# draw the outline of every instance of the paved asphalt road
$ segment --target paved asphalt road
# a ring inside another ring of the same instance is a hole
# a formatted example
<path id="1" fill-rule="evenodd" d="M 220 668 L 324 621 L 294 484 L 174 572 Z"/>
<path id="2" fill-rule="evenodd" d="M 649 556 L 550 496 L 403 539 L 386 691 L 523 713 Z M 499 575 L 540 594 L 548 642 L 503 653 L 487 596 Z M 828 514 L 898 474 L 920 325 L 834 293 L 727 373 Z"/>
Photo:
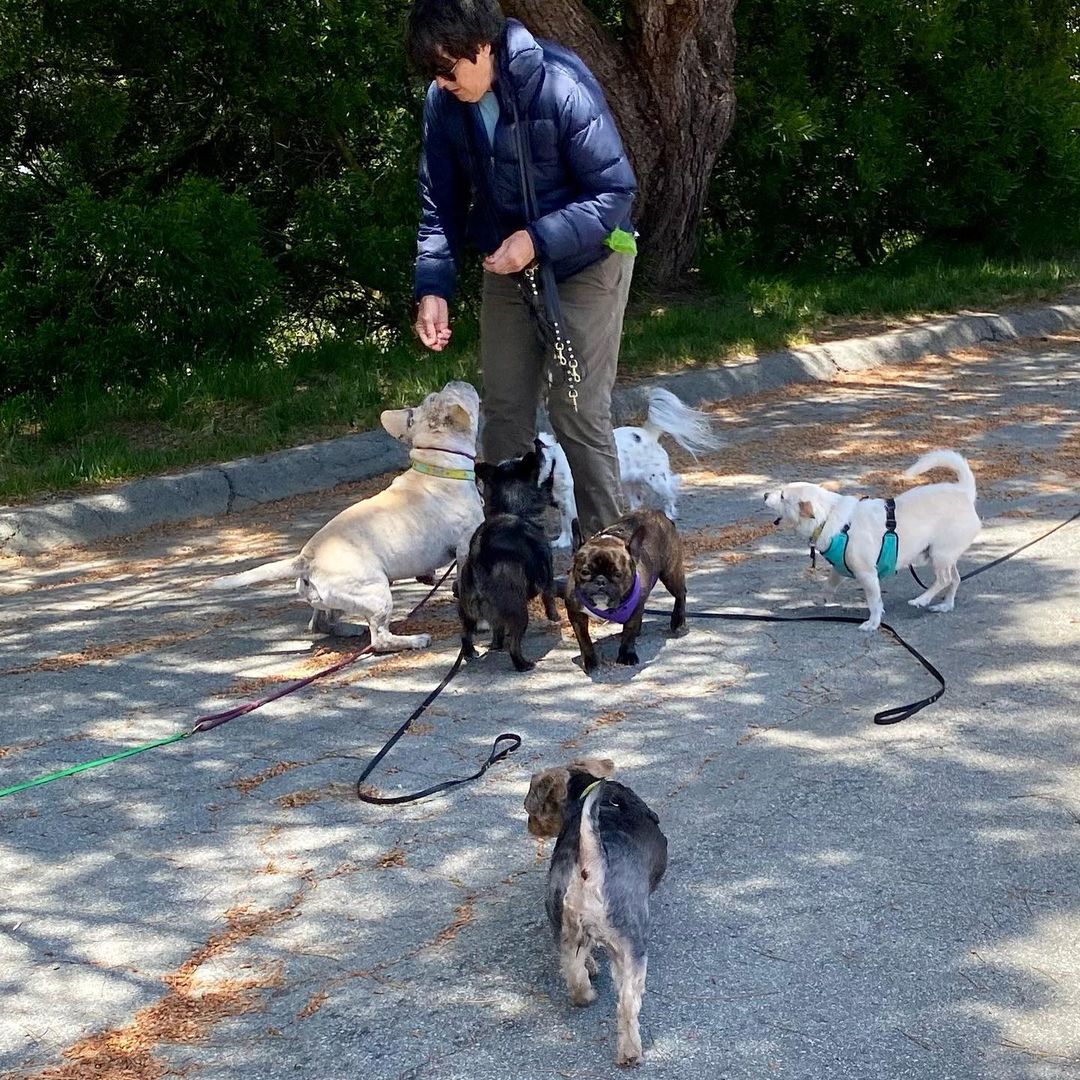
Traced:
<path id="1" fill-rule="evenodd" d="M 472 771 L 499 730 L 518 730 L 525 745 L 475 784 L 401 810 L 360 805 L 351 790 L 361 766 L 444 673 L 456 651 L 454 608 L 443 593 L 417 621 L 438 635 L 430 652 L 361 663 L 212 732 L 0 801 L 0 1072 L 11 1077 L 249 1080 L 268 1078 L 575 1078 L 616 1076 L 611 981 L 602 967 L 598 1002 L 585 1011 L 569 1007 L 542 912 L 547 849 L 526 835 L 522 803 L 531 770 L 586 753 L 613 756 L 620 773 L 658 812 L 670 842 L 671 866 L 654 899 L 642 1074 L 662 1078 L 1062 1080 L 1080 1073 L 1080 521 L 963 586 L 953 614 L 918 613 L 904 602 L 918 590 L 905 574 L 885 583 L 886 618 L 945 673 L 949 690 L 939 703 L 896 727 L 875 727 L 873 712 L 926 695 L 934 685 L 901 647 L 850 626 L 693 623 L 689 637 L 668 641 L 657 618 L 646 625 L 637 670 L 607 664 L 591 680 L 578 669 L 569 633 L 534 619 L 527 645 L 539 667 L 522 677 L 497 653 L 471 664 L 390 756 L 375 780 L 385 793 Z M 0 785 L 157 738 L 327 664 L 350 643 L 305 635 L 306 612 L 283 582 L 231 595 L 199 591 L 208 576 L 294 550 L 321 522 L 375 483 L 155 532 L 88 552 L 0 562 Z M 986 529 L 960 567 L 967 571 L 1035 537 L 1080 508 L 1080 337 L 1067 334 L 775 391 L 714 408 L 727 448 L 699 465 L 678 457 L 687 480 L 680 523 L 691 553 L 691 610 L 813 610 L 824 578 L 794 539 L 771 528 L 760 492 L 780 480 L 838 478 L 852 490 L 882 493 L 923 449 L 955 446 L 972 460 Z M 847 614 L 863 614 L 851 585 L 841 592 Z M 403 612 L 423 591 L 401 586 Z"/>

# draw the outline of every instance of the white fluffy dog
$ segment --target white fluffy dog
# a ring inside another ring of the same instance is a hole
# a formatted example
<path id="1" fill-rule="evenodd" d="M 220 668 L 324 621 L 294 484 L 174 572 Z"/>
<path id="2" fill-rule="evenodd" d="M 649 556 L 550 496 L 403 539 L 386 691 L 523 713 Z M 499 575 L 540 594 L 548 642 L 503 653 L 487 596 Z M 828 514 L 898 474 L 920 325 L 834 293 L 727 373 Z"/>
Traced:
<path id="1" fill-rule="evenodd" d="M 668 454 L 658 440 L 665 433 L 691 454 L 717 449 L 721 444 L 713 432 L 707 415 L 686 405 L 669 390 L 654 387 L 650 392 L 647 417 L 644 426 L 619 426 L 614 432 L 618 455 L 622 487 L 631 511 L 644 507 L 660 509 L 673 521 L 677 515 L 676 503 L 680 485 L 679 477 L 671 471 Z M 544 432 L 539 437 L 544 449 L 540 478 L 541 484 L 554 474 L 553 497 L 561 510 L 561 534 L 553 544 L 557 547 L 570 547 L 572 534 L 571 525 L 577 514 L 572 475 L 565 453 L 552 434 Z"/>
<path id="2" fill-rule="evenodd" d="M 392 581 L 430 574 L 457 556 L 459 564 L 467 554 L 470 536 L 483 520 L 482 502 L 475 482 L 474 465 L 480 401 L 476 390 L 466 382 L 449 382 L 441 391 L 429 394 L 417 408 L 383 411 L 380 422 L 390 435 L 410 444 L 411 469 L 399 476 L 385 490 L 342 511 L 312 537 L 297 556 L 268 563 L 245 572 L 211 581 L 208 587 L 221 590 L 275 579 L 296 578 L 296 592 L 314 608 L 310 629 L 329 631 L 338 618 L 347 617 L 367 623 L 375 652 L 426 648 L 431 642 L 428 634 L 396 635 L 389 628 L 393 608 Z"/>
<path id="3" fill-rule="evenodd" d="M 883 574 L 928 561 L 934 570 L 934 582 L 909 604 L 937 612 L 951 612 L 960 580 L 956 563 L 978 535 L 981 525 L 975 509 L 976 482 L 968 463 L 958 452 L 940 449 L 923 455 L 903 474 L 911 478 L 939 466 L 955 471 L 958 482 L 921 485 L 895 497 L 896 559 Z M 858 628 L 868 632 L 879 628 L 884 612 L 879 581 L 879 558 L 885 552 L 886 500 L 848 497 L 818 485 L 799 482 L 765 494 L 764 501 L 771 511 L 778 513 L 777 524 L 786 523 L 818 551 L 837 557 L 824 592 L 826 604 L 834 600 L 836 589 L 844 576 L 853 576 L 865 592 L 870 617 Z M 846 551 L 839 545 L 831 552 L 834 540 L 841 541 L 846 534 Z M 937 604 L 930 603 L 941 592 L 945 594 Z"/>

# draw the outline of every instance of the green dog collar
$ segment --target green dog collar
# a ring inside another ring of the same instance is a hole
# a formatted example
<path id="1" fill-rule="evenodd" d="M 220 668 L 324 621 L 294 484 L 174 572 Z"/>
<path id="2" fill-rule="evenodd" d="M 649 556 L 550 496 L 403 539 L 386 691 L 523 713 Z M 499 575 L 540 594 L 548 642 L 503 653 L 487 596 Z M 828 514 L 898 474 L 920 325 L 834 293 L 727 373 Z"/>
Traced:
<path id="1" fill-rule="evenodd" d="M 475 481 L 475 471 L 471 469 L 453 469 L 417 461 L 413 461 L 411 467 L 414 470 L 426 475 L 430 475 L 442 478 Z"/>
<path id="2" fill-rule="evenodd" d="M 585 788 L 579 797 L 579 799 L 583 801 L 590 792 L 600 784 L 603 780 L 596 780 Z"/>

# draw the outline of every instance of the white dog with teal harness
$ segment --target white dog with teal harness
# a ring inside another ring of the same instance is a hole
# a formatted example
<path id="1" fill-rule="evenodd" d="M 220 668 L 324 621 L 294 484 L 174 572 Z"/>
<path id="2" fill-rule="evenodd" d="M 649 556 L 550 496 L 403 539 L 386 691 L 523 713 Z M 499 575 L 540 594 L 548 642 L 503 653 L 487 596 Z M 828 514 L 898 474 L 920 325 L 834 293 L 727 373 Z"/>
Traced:
<path id="1" fill-rule="evenodd" d="M 879 581 L 897 573 L 898 539 L 896 531 L 895 500 L 891 498 L 884 500 L 886 514 L 886 524 L 875 566 Z M 817 538 L 811 533 L 810 542 L 811 553 L 819 552 L 839 575 L 853 579 L 854 574 L 847 562 L 847 548 L 850 526 L 849 522 L 835 535 L 826 547 L 820 549 L 815 546 Z"/>
<path id="2" fill-rule="evenodd" d="M 976 489 L 974 476 L 964 457 L 952 450 L 935 450 L 924 455 L 903 474 L 911 478 L 935 468 L 944 467 L 956 473 L 958 481 L 920 485 L 892 499 L 854 498 L 815 484 L 798 482 L 764 494 L 765 505 L 778 514 L 777 521 L 793 528 L 832 565 L 825 593 L 826 603 L 833 602 L 838 585 L 847 577 L 852 577 L 862 586 L 869 609 L 869 617 L 859 628 L 868 632 L 879 628 L 884 612 L 879 581 L 913 564 L 930 563 L 935 578 L 923 593 L 908 602 L 914 606 L 944 613 L 953 609 L 960 578 L 956 563 L 978 535 L 981 525 L 975 509 Z"/>

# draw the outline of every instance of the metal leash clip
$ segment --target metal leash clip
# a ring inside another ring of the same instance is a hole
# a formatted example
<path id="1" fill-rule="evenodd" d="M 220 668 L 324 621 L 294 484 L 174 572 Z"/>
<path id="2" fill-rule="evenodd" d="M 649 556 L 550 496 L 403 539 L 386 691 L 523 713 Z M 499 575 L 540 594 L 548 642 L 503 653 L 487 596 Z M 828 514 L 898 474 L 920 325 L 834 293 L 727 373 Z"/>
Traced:
<path id="1" fill-rule="evenodd" d="M 554 327 L 556 332 L 555 357 L 563 373 L 567 388 L 567 396 L 575 412 L 578 410 L 577 401 L 578 395 L 577 386 L 581 381 L 577 359 L 569 342 L 563 339 L 557 322 Z"/>
<path id="2" fill-rule="evenodd" d="M 570 341 L 564 334 L 557 318 L 550 318 L 547 314 L 537 282 L 538 265 L 534 263 L 521 272 L 531 294 L 530 308 L 538 322 L 549 321 L 550 335 L 553 340 L 553 357 L 560 369 L 566 385 L 567 397 L 574 411 L 578 411 L 578 392 L 577 387 L 582 381 L 579 364 Z M 548 387 L 552 386 L 554 381 L 552 372 L 549 366 L 547 373 Z"/>

